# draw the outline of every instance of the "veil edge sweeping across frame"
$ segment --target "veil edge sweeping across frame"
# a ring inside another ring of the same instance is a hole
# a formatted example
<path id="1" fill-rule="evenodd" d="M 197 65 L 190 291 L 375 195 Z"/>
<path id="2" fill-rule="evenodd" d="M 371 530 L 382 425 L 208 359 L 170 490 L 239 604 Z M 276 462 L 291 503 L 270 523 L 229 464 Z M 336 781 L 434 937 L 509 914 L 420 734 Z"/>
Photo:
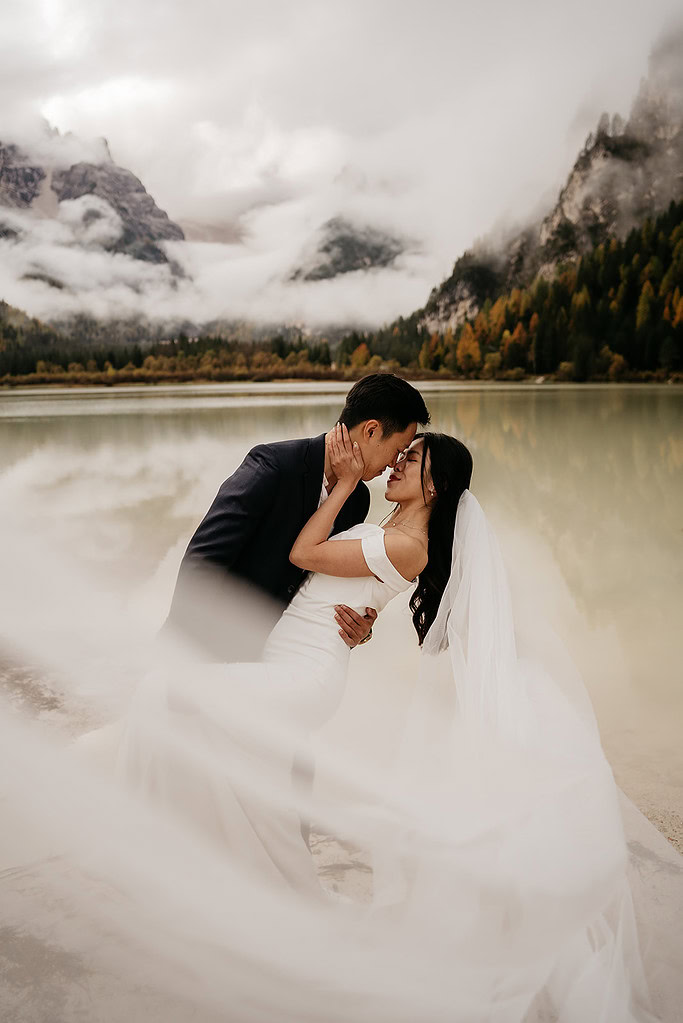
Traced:
<path id="1" fill-rule="evenodd" d="M 173 813 L 146 804 L 128 788 L 101 778 L 45 730 L 6 716 L 0 720 L 3 816 L 0 882 L 8 976 L 32 978 L 30 995 L 20 990 L 8 1008 L 28 1023 L 44 1018 L 45 1006 L 61 1005 L 64 1020 L 103 1016 L 111 1023 L 137 1018 L 182 1023 L 200 1011 L 204 1020 L 388 1023 L 465 1019 L 470 1023 L 585 1023 L 596 1018 L 612 1023 L 650 1023 L 649 984 L 661 1019 L 674 1020 L 679 986 L 675 972 L 681 859 L 632 806 L 621 799 L 601 746 L 588 695 L 568 656 L 541 623 L 512 602 L 496 538 L 475 496 L 465 490 L 457 511 L 450 578 L 425 643 L 397 763 L 387 784 L 349 756 L 329 748 L 320 765 L 338 784 L 337 794 L 300 807 L 374 857 L 371 904 L 345 905 L 254 880 L 235 845 L 211 845 Z M 284 771 L 277 774 L 279 788 L 263 788 L 250 747 L 245 758 L 220 742 L 209 752 L 197 718 L 169 709 L 180 724 L 173 756 L 189 757 L 210 774 L 241 764 L 240 787 L 276 812 L 293 802 Z M 26 629 L 26 639 L 98 689 L 115 688 L 144 656 L 128 651 L 128 670 L 93 640 L 94 657 L 51 632 Z M 4 552 L 22 566 L 21 582 L 3 604 L 3 629 L 12 627 L 36 600 L 35 580 L 53 561 L 14 544 Z M 258 744 L 288 747 L 292 736 L 278 716 L 263 717 L 264 706 L 229 702 L 229 724 Z M 193 700 L 199 675 L 175 656 L 169 666 L 181 695 Z M 143 721 L 166 744 L 175 742 L 156 710 Z M 94 610 L 93 591 L 83 587 L 83 609 Z"/>
<path id="2" fill-rule="evenodd" d="M 654 1021 L 638 931 L 644 932 L 649 955 L 647 974 L 656 984 L 659 1004 L 674 1006 L 675 966 L 666 974 L 666 962 L 673 952 L 675 911 L 662 913 L 662 900 L 641 885 L 637 927 L 631 886 L 641 880 L 633 869 L 624 832 L 624 817 L 663 854 L 662 867 L 681 859 L 620 792 L 604 754 L 588 694 L 569 655 L 551 631 L 523 607 L 513 606 L 505 566 L 494 532 L 475 495 L 465 489 L 457 509 L 450 575 L 435 619 L 424 640 L 419 669 L 399 759 L 400 782 L 415 815 L 411 827 L 399 827 L 385 846 L 402 854 L 375 861 L 375 897 L 385 905 L 401 906 L 401 916 L 415 931 L 428 934 L 431 922 L 435 949 L 457 963 L 459 998 L 467 987 L 471 1019 L 534 1020 Z"/>

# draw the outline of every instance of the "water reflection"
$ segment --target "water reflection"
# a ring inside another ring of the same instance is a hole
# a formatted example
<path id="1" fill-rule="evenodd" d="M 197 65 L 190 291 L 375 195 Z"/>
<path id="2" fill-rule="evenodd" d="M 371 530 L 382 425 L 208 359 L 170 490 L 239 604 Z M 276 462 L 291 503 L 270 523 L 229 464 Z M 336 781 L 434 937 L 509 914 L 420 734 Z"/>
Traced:
<path id="1" fill-rule="evenodd" d="M 521 522 L 547 539 L 571 588 L 586 614 L 595 620 L 611 606 L 610 592 L 637 587 L 644 597 L 661 581 L 681 574 L 683 467 L 682 401 L 678 393 L 603 390 L 585 394 L 575 391 L 490 394 L 485 392 L 431 399 L 431 407 L 438 426 L 461 436 L 476 452 L 475 488 L 490 507 Z"/>

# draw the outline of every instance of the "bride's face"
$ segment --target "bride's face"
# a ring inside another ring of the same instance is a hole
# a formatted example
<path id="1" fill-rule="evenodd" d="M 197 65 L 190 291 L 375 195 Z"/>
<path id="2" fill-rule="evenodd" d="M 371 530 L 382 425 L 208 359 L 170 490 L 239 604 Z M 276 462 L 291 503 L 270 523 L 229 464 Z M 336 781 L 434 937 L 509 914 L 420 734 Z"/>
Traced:
<path id="1" fill-rule="evenodd" d="M 418 500 L 423 503 L 424 499 L 422 489 L 421 472 L 423 443 L 421 439 L 413 442 L 405 452 L 400 455 L 389 477 L 384 497 L 390 502 L 399 503 Z M 429 467 L 427 463 L 425 477 L 425 490 L 428 495 L 429 477 Z"/>

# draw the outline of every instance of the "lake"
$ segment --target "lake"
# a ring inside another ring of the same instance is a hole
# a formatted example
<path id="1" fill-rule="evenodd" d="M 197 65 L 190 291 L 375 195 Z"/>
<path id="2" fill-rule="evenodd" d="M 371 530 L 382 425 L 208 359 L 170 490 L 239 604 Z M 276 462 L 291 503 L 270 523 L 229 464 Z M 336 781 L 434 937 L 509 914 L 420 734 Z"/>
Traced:
<path id="1" fill-rule="evenodd" d="M 560 633 L 580 666 L 597 712 L 605 747 L 619 783 L 659 828 L 680 844 L 683 839 L 683 680 L 681 676 L 681 617 L 683 599 L 683 390 L 673 386 L 565 386 L 465 385 L 424 381 L 420 385 L 431 411 L 434 428 L 459 436 L 471 449 L 476 463 L 472 486 L 499 533 L 516 588 L 537 594 L 548 622 Z M 220 485 L 254 443 L 321 433 L 336 420 L 347 384 L 318 382 L 287 384 L 240 384 L 0 391 L 0 524 L 5 540 L 18 533 L 43 544 L 76 570 L 98 570 L 151 627 L 163 620 L 184 546 Z M 386 512 L 381 481 L 373 482 L 370 518 L 378 522 Z"/>

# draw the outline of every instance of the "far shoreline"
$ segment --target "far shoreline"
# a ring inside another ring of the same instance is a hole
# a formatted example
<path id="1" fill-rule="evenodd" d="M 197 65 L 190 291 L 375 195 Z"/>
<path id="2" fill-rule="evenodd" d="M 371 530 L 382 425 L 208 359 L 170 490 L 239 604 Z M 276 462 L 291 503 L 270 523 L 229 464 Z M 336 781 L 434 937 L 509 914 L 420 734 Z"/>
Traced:
<path id="1" fill-rule="evenodd" d="M 267 377 L 253 375 L 236 378 L 212 379 L 182 375 L 153 379 L 146 379 L 130 374 L 121 374 L 120 378 L 112 380 L 109 374 L 93 374 L 91 379 L 70 380 L 67 374 L 55 374 L 51 379 L 45 375 L 31 374 L 32 380 L 25 377 L 0 380 L 0 393 L 63 390 L 120 390 L 124 388 L 133 388 L 141 390 L 191 386 L 206 387 L 227 387 L 258 384 L 267 388 L 273 385 L 316 385 L 322 388 L 331 384 L 342 384 L 350 386 L 364 374 L 349 375 L 333 372 L 324 376 L 305 376 Z M 639 388 L 646 386 L 680 386 L 683 382 L 683 373 L 671 376 L 613 380 L 603 378 L 581 381 L 562 379 L 552 375 L 498 378 L 468 377 L 442 374 L 408 373 L 397 374 L 418 386 L 454 386 L 467 390 L 480 388 L 505 390 L 518 388 L 573 389 L 599 388 L 620 389 L 627 387 Z"/>

